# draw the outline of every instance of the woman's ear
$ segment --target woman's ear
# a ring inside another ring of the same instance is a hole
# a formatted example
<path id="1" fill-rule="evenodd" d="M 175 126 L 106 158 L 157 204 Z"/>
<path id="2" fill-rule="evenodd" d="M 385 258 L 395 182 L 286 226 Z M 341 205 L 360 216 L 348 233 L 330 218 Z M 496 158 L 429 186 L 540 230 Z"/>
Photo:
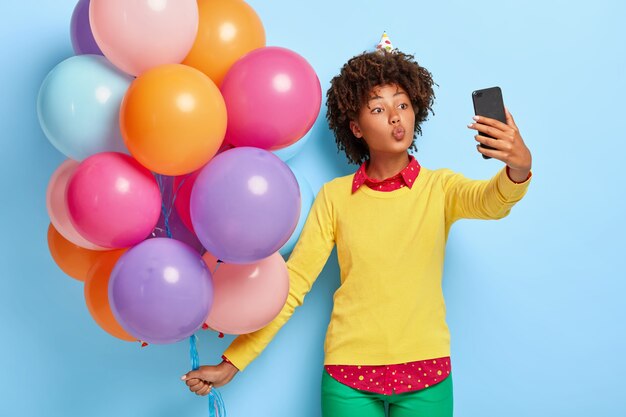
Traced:
<path id="1" fill-rule="evenodd" d="M 353 134 L 356 138 L 362 138 L 363 136 L 361 130 L 356 121 L 351 120 L 350 123 L 350 128 Z"/>

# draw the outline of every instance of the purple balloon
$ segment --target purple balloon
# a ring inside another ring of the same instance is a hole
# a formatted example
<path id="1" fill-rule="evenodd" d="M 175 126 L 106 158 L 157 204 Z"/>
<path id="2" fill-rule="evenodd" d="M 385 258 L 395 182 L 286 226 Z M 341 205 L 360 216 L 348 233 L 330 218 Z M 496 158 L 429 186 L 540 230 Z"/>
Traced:
<path id="1" fill-rule="evenodd" d="M 109 301 L 114 315 L 122 327 L 133 336 L 140 340 L 154 344 L 161 344 L 177 342 L 190 336 L 201 327 L 208 315 L 213 301 L 213 287 L 211 273 L 199 254 L 186 244 L 174 239 L 164 238 L 155 238 L 143 241 L 126 252 L 119 260 L 112 271 L 109 283 Z"/>
<path id="2" fill-rule="evenodd" d="M 89 10 L 90 0 L 80 0 L 76 5 L 72 15 L 70 27 L 70 33 L 72 45 L 76 55 L 91 54 L 103 55 L 103 54 L 96 42 L 91 29 L 89 18 Z"/>
<path id="3" fill-rule="evenodd" d="M 190 207 L 193 226 L 200 241 L 209 252 L 224 262 L 237 263 L 252 263 L 269 256 L 280 249 L 293 233 L 298 221 L 301 203 L 299 186 L 294 175 L 287 165 L 271 152 L 252 147 L 241 147 L 226 151 L 213 158 L 201 171 L 192 190 Z"/>
<path id="4" fill-rule="evenodd" d="M 150 236 L 151 237 L 169 237 L 183 242 L 195 249 L 201 256 L 205 251 L 201 243 L 193 231 L 189 230 L 182 221 L 174 205 L 178 190 L 174 189 L 174 177 L 156 174 L 162 197 L 162 207 L 161 214 L 157 223 Z M 164 211 L 168 217 L 168 221 L 166 225 Z"/>

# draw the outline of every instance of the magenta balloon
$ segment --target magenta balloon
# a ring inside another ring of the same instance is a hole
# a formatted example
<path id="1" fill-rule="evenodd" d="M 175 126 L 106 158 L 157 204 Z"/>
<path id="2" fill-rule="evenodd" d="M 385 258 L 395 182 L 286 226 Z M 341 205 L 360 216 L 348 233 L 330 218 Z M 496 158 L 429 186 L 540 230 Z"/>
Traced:
<path id="1" fill-rule="evenodd" d="M 190 209 L 194 229 L 203 246 L 220 260 L 233 263 L 251 263 L 267 257 L 279 250 L 291 235 L 297 224 L 300 211 L 300 193 L 297 180 L 287 165 L 270 152 L 258 148 L 242 147 L 226 151 L 213 158 L 201 171 L 192 189 Z"/>
<path id="2" fill-rule="evenodd" d="M 321 99 L 321 87 L 315 71 L 304 58 L 291 50 L 279 47 L 263 47 L 248 53 L 234 64 L 224 78 L 221 88 L 228 112 L 228 121 L 225 141 L 238 147 L 249 146 L 272 150 L 288 146 L 304 136 L 314 123 L 320 111 Z"/>
<path id="3" fill-rule="evenodd" d="M 90 156 L 79 165 L 67 184 L 67 200 L 70 219 L 75 228 L 83 237 L 97 245 L 109 248 L 123 248 L 132 246 L 147 238 L 157 223 L 161 210 L 161 197 L 157 183 L 151 172 L 142 166 L 130 156 L 113 152 L 105 152 Z"/>
<path id="4" fill-rule="evenodd" d="M 71 19 L 70 30 L 71 41 L 74 50 L 77 55 L 88 54 L 92 54 L 103 55 L 94 38 L 89 21 L 89 8 L 90 0 L 80 0 L 76 5 Z"/>
<path id="5" fill-rule="evenodd" d="M 114 315 L 122 327 L 137 339 L 154 344 L 174 343 L 188 337 L 201 327 L 211 308 L 213 297 L 213 289 L 211 273 L 199 254 L 187 245 L 174 239 L 164 238 L 153 238 L 145 241 L 127 251 L 119 260 L 112 271 L 109 283 L 109 301 Z"/>

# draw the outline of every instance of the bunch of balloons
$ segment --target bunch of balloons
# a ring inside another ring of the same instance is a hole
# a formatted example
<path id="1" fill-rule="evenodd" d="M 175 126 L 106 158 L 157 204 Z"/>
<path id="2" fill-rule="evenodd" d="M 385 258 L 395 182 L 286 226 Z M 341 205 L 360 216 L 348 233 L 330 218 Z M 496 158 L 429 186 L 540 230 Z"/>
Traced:
<path id="1" fill-rule="evenodd" d="M 290 49 L 265 46 L 265 30 L 256 12 L 242 0 L 80 0 L 73 11 L 70 33 L 75 55 L 58 64 L 43 81 L 37 101 L 38 119 L 47 138 L 67 158 L 50 177 L 46 199 L 49 216 L 48 243 L 53 259 L 65 273 L 85 283 L 85 301 L 94 320 L 107 332 L 122 340 L 169 344 L 186 338 L 205 325 L 223 333 L 244 334 L 263 327 L 280 312 L 288 293 L 288 273 L 283 257 L 292 249 L 314 197 L 308 183 L 284 162 L 302 147 L 322 105 L 320 83 L 310 63 Z"/>

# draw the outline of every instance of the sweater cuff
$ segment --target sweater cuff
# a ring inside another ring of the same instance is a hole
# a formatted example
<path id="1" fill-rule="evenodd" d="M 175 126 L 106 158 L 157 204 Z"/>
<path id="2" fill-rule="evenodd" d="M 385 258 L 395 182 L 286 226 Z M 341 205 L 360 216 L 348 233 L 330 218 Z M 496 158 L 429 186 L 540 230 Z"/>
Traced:
<path id="1" fill-rule="evenodd" d="M 516 201 L 522 198 L 526 192 L 530 183 L 530 180 L 532 176 L 532 171 L 528 177 L 525 181 L 521 183 L 517 183 L 510 179 L 508 172 L 508 167 L 504 167 L 498 174 L 497 186 L 499 191 L 507 200 L 512 201 L 510 200 Z"/>
<path id="2" fill-rule="evenodd" d="M 532 172 L 529 171 L 529 173 L 526 179 L 520 182 L 517 182 L 511 179 L 510 172 L 510 167 L 508 166 L 506 166 L 506 172 L 509 179 L 516 184 L 522 184 L 528 181 L 532 176 Z"/>
<path id="3" fill-rule="evenodd" d="M 239 370 L 239 368 L 230 361 L 229 358 L 224 355 L 222 355 L 222 360 L 225 362 L 230 364 L 234 366 Z"/>
<path id="4" fill-rule="evenodd" d="M 253 361 L 257 354 L 253 352 L 250 346 L 250 342 L 246 343 L 247 335 L 241 335 L 234 339 L 230 346 L 223 352 L 223 358 L 227 357 L 231 364 L 241 371 L 242 371 Z"/>

